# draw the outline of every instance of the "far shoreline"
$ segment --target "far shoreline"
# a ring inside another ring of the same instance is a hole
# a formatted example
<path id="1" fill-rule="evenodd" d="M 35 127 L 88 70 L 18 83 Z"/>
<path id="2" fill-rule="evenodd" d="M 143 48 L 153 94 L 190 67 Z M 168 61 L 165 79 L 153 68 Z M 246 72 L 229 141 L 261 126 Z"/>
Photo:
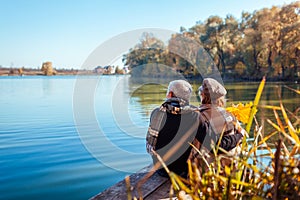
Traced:
<path id="1" fill-rule="evenodd" d="M 56 76 L 103 76 L 126 75 L 132 75 L 129 73 L 113 73 L 109 74 L 105 73 L 100 73 L 94 70 L 82 69 L 55 69 L 56 73 L 50 76 L 45 75 L 40 69 L 30 69 L 24 68 L 22 69 L 22 73 L 16 68 L 0 68 L 0 77 L 7 77 L 11 76 L 12 77 L 35 76 L 47 77 Z M 224 83 L 245 82 L 260 82 L 261 80 L 260 78 L 248 77 L 223 77 L 222 80 Z M 280 77 L 274 77 L 268 78 L 267 76 L 267 81 L 270 82 L 282 82 L 299 84 L 300 82 L 300 78 L 298 77 L 293 80 L 289 79 L 284 79 Z M 165 79 L 166 78 L 176 78 L 174 77 L 159 76 L 153 75 L 148 75 L 150 76 L 141 77 L 137 77 L 138 79 L 141 78 L 157 79 L 161 78 Z M 202 80 L 202 76 L 189 76 L 184 78 L 190 81 Z"/>

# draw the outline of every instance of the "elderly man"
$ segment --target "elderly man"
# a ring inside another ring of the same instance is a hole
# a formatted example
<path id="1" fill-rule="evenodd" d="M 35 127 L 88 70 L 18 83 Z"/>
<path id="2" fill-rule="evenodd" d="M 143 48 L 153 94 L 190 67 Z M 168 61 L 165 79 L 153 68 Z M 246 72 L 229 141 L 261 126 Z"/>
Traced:
<path id="1" fill-rule="evenodd" d="M 147 144 L 146 145 L 147 151 L 152 155 L 153 163 L 154 164 L 158 163 L 157 157 L 153 154 L 153 150 L 162 157 L 171 172 L 172 171 L 184 177 L 187 173 L 187 160 L 191 150 L 190 142 L 191 144 L 196 135 L 198 127 L 199 115 L 196 111 L 197 107 L 189 105 L 189 103 L 192 93 L 192 87 L 186 80 L 176 80 L 169 83 L 168 89 L 166 95 L 167 99 L 160 107 L 153 110 L 151 114 L 149 127 L 146 139 Z M 164 169 L 160 167 L 157 171 L 161 176 L 168 176 Z"/>

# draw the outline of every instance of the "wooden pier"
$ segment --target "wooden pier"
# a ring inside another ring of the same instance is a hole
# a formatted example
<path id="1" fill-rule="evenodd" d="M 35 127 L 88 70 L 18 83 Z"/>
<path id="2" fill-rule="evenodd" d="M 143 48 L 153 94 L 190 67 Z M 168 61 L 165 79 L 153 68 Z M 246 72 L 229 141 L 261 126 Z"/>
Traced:
<path id="1" fill-rule="evenodd" d="M 170 190 L 171 184 L 169 178 L 159 176 L 157 173 L 155 173 L 147 179 L 145 179 L 145 183 L 141 184 L 138 192 L 138 184 L 141 180 L 147 176 L 152 166 L 149 166 L 144 168 L 140 171 L 130 176 L 129 177 L 131 187 L 130 189 L 132 197 L 139 199 L 140 195 L 145 200 L 170 199 Z M 128 190 L 125 179 L 107 189 L 102 192 L 91 198 L 91 200 L 128 200 Z"/>

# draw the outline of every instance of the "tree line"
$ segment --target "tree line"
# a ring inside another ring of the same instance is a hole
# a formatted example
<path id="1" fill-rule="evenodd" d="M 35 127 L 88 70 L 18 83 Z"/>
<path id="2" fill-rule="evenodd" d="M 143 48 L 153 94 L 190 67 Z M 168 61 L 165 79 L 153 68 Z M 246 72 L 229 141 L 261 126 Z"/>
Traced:
<path id="1" fill-rule="evenodd" d="M 178 71 L 185 76 L 193 77 L 218 71 L 223 78 L 260 80 L 265 74 L 269 79 L 282 80 L 297 80 L 300 76 L 299 68 L 300 64 L 300 0 L 290 4 L 257 10 L 251 13 L 247 12 L 243 12 L 239 20 L 229 14 L 224 19 L 218 16 L 212 16 L 204 21 L 198 21 L 195 25 L 188 29 L 181 27 L 179 33 L 173 34 L 169 40 L 166 46 L 163 41 L 156 38 L 150 33 L 144 33 L 139 44 L 130 49 L 128 53 L 123 55 L 123 63 L 132 70 L 132 76 L 166 76 Z"/>

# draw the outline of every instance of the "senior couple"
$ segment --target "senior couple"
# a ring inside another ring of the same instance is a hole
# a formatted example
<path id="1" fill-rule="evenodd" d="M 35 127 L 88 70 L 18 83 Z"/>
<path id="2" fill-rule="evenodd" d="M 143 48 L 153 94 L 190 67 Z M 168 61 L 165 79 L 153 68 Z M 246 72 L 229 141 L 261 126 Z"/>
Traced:
<path id="1" fill-rule="evenodd" d="M 195 156 L 198 151 L 195 151 L 190 144 L 194 144 L 198 148 L 200 152 L 204 152 L 202 156 L 212 157 L 217 146 L 229 152 L 236 147 L 244 136 L 243 131 L 238 131 L 237 125 L 238 123 L 234 116 L 225 110 L 225 96 L 227 92 L 225 88 L 216 80 L 211 78 L 205 78 L 198 91 L 202 104 L 198 107 L 189 104 L 193 92 L 192 87 L 186 80 L 175 80 L 169 83 L 165 101 L 160 107 L 153 110 L 150 117 L 150 122 L 146 138 L 146 148 L 148 153 L 152 156 L 153 162 L 157 169 L 157 173 L 162 176 L 168 176 L 165 170 L 158 161 L 156 153 L 161 157 L 166 164 L 169 170 L 186 178 L 188 171 L 187 160 Z M 220 155 L 222 152 L 218 152 Z"/>

